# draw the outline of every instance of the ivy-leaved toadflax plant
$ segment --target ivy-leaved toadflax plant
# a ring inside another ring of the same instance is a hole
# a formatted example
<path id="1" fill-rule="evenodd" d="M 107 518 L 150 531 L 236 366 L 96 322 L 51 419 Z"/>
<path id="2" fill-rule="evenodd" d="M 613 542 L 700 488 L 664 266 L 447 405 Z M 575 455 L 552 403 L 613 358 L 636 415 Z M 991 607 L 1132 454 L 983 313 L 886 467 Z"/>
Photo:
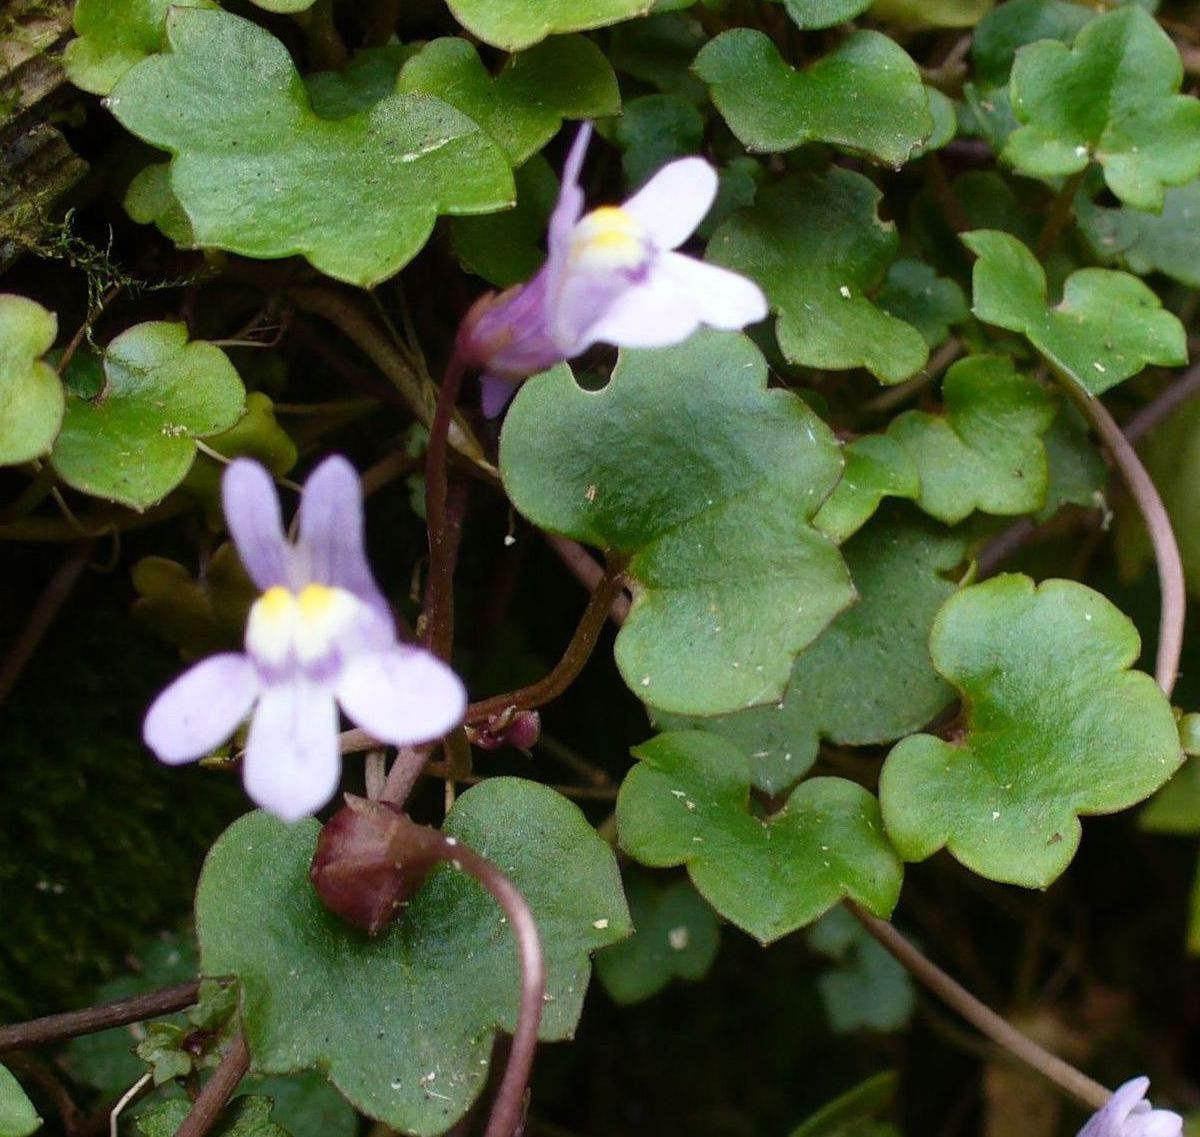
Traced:
<path id="1" fill-rule="evenodd" d="M 534 278 L 501 294 L 487 294 L 468 312 L 458 335 L 458 354 L 465 365 L 481 369 L 482 405 L 486 416 L 497 417 L 515 393 L 515 384 L 601 342 L 629 348 L 663 347 L 683 341 L 701 325 L 733 331 L 767 317 L 767 298 L 755 283 L 736 273 L 674 251 L 690 237 L 710 209 L 718 188 L 717 172 L 703 159 L 691 156 L 667 164 L 621 206 L 602 206 L 586 214 L 579 176 L 592 128 L 587 122 L 579 130 L 565 163 L 559 197 L 549 222 L 547 259 Z"/>
<path id="2" fill-rule="evenodd" d="M 248 574 L 263 593 L 250 608 L 243 653 L 221 653 L 194 665 L 158 696 L 146 715 L 143 732 L 147 746 L 166 764 L 197 761 L 226 739 L 253 709 L 243 764 L 246 793 L 260 806 L 289 822 L 311 814 L 331 800 L 339 781 L 338 709 L 381 741 L 399 746 L 437 739 L 461 721 L 466 703 L 465 688 L 451 669 L 427 651 L 398 642 L 391 612 L 372 574 L 364 550 L 362 493 L 357 473 L 346 459 L 333 455 L 314 470 L 304 488 L 298 514 L 298 536 L 294 545 L 285 537 L 279 503 L 270 474 L 256 462 L 240 458 L 226 469 L 221 486 L 227 525 Z"/>

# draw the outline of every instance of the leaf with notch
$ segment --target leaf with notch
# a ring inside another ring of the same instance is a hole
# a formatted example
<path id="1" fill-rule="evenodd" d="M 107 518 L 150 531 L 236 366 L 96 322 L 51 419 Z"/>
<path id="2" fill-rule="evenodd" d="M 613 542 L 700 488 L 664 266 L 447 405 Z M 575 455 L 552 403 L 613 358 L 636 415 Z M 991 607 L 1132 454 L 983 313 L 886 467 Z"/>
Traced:
<path id="1" fill-rule="evenodd" d="M 63 387 L 55 370 L 42 359 L 53 345 L 57 332 L 57 317 L 32 300 L 14 294 L 0 294 L 0 465 L 20 464 L 41 456 L 51 447 L 62 423 L 65 401 Z"/>

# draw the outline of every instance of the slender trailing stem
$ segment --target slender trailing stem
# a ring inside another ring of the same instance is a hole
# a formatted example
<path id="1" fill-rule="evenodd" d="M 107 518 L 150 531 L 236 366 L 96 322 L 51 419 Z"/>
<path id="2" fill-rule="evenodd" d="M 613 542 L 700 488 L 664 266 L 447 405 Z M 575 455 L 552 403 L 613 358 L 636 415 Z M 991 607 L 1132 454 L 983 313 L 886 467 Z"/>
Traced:
<path id="1" fill-rule="evenodd" d="M 969 992 L 923 954 L 889 923 L 877 918 L 848 900 L 845 905 L 867 931 L 917 979 L 985 1035 L 1093 1109 L 1104 1107 L 1111 1095 L 1109 1090 L 1026 1036 Z"/>
<path id="2" fill-rule="evenodd" d="M 146 994 L 102 1004 L 82 1010 L 53 1015 L 17 1024 L 0 1027 L 0 1053 L 51 1044 L 114 1027 L 127 1025 L 184 1009 L 197 1003 L 200 982 L 194 981 L 160 989 Z"/>
<path id="3" fill-rule="evenodd" d="M 455 620 L 454 605 L 454 576 L 461 538 L 467 486 L 461 479 L 452 485 L 448 483 L 449 472 L 443 461 L 441 478 L 430 480 L 434 460 L 429 456 L 426 467 L 426 512 L 429 536 L 430 557 L 423 614 L 425 644 L 440 658 L 449 661 L 452 653 Z"/>
<path id="4" fill-rule="evenodd" d="M 595 590 L 604 576 L 604 568 L 580 543 L 560 535 L 547 533 L 545 537 L 547 543 L 572 574 L 591 591 Z M 608 616 L 616 626 L 621 626 L 628 617 L 631 605 L 629 598 L 621 591 L 614 597 Z"/>
<path id="5" fill-rule="evenodd" d="M 536 683 L 507 694 L 493 697 L 470 705 L 467 711 L 468 722 L 485 720 L 512 707 L 519 709 L 535 709 L 553 700 L 570 686 L 589 659 L 606 622 L 613 602 L 624 586 L 622 565 L 607 568 L 592 594 L 578 626 L 561 659 L 552 671 Z"/>
<path id="6" fill-rule="evenodd" d="M 1084 169 L 1069 177 L 1064 183 L 1053 201 L 1045 222 L 1036 242 L 1035 255 L 1040 260 L 1044 260 L 1056 242 L 1072 212 L 1077 191 L 1088 170 L 1086 165 Z"/>
<path id="7" fill-rule="evenodd" d="M 228 1050 L 210 1079 L 206 1082 L 176 1133 L 175 1137 L 204 1137 L 213 1126 L 239 1084 L 249 1070 L 250 1058 L 243 1033 L 239 1031 L 232 1041 Z"/>
<path id="8" fill-rule="evenodd" d="M 1133 448 L 1100 400 L 1087 394 L 1072 379 L 1064 378 L 1061 386 L 1097 432 L 1120 473 L 1147 527 L 1157 566 L 1161 598 L 1158 647 L 1155 671 L 1156 680 L 1168 699 L 1175 686 L 1181 657 L 1186 601 L 1184 573 L 1178 545 L 1165 508 L 1155 486 Z"/>

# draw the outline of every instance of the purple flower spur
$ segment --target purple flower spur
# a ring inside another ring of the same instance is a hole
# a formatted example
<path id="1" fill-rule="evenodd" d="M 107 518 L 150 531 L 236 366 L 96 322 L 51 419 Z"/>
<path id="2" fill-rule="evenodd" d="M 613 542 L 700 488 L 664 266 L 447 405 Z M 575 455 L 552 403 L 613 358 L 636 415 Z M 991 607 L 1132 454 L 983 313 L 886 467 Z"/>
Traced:
<path id="1" fill-rule="evenodd" d="M 695 156 L 668 163 L 622 206 L 604 206 L 583 214 L 584 195 L 577 181 L 592 128 L 586 122 L 579 130 L 565 164 L 559 198 L 549 222 L 547 260 L 528 283 L 480 299 L 465 318 L 457 342 L 461 362 L 482 372 L 482 407 L 488 418 L 498 415 L 513 396 L 516 382 L 577 355 L 596 342 L 641 349 L 681 343 L 701 324 L 721 329 L 740 329 L 767 316 L 767 301 L 757 285 L 740 275 L 673 251 L 690 236 L 710 209 L 718 187 L 717 173 L 707 162 Z"/>
<path id="2" fill-rule="evenodd" d="M 289 822 L 311 814 L 329 801 L 340 782 L 339 711 L 381 741 L 396 745 L 421 743 L 441 736 L 460 722 L 467 702 L 463 685 L 453 671 L 429 652 L 397 642 L 392 616 L 364 556 L 362 489 L 356 471 L 343 457 L 333 456 L 311 473 L 301 496 L 295 545 L 285 537 L 279 503 L 271 477 L 261 465 L 244 458 L 227 467 L 221 487 L 227 524 L 247 572 L 263 593 L 250 609 L 243 653 L 222 653 L 199 662 L 162 692 L 148 710 L 143 727 L 144 741 L 163 763 L 180 764 L 201 758 L 226 739 L 253 709 L 243 764 L 244 785 L 252 801 Z"/>
<path id="3" fill-rule="evenodd" d="M 1150 1083 L 1147 1077 L 1139 1077 L 1126 1082 L 1115 1091 L 1104 1107 L 1094 1114 L 1079 1133 L 1077 1137 L 1180 1137 L 1182 1130 L 1182 1117 L 1171 1111 L 1154 1109 L 1144 1098 Z"/>

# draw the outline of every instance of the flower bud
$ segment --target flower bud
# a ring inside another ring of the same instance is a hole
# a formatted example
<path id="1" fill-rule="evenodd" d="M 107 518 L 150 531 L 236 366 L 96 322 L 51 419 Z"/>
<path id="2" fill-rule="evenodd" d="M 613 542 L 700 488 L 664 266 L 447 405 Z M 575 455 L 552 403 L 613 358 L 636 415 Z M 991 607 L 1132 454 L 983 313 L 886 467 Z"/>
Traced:
<path id="1" fill-rule="evenodd" d="M 540 714 L 535 710 L 520 710 L 510 707 L 491 717 L 482 726 L 467 726 L 470 743 L 484 750 L 495 750 L 507 745 L 528 752 L 537 742 L 540 736 Z"/>

